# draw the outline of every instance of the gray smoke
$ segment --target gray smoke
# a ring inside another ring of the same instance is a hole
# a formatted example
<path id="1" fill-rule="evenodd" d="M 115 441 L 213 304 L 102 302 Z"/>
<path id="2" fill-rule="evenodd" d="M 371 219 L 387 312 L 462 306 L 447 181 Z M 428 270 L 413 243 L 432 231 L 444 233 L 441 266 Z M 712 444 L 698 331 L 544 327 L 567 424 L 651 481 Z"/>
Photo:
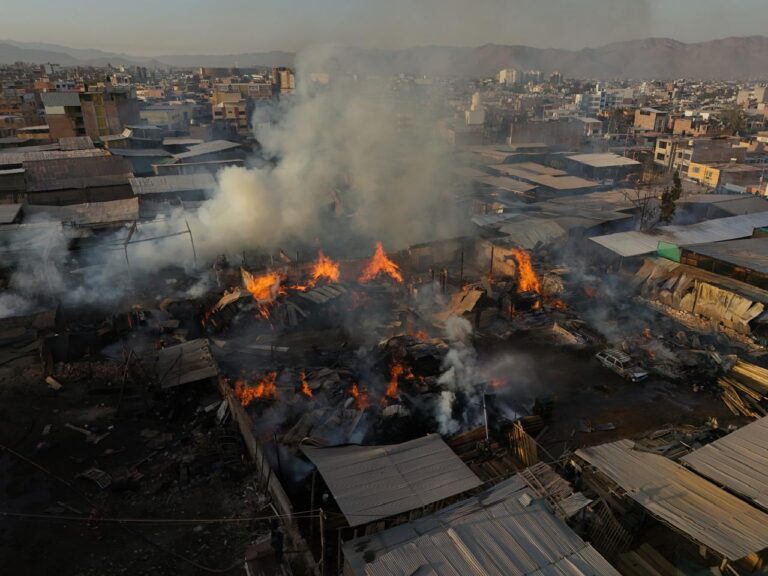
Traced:
<path id="1" fill-rule="evenodd" d="M 443 361 L 442 372 L 437 382 L 444 388 L 439 401 L 435 406 L 435 417 L 441 434 L 448 435 L 455 433 L 469 422 L 454 419 L 454 406 L 457 392 L 462 392 L 470 402 L 482 402 L 482 391 L 478 389 L 479 379 L 479 371 L 477 353 L 471 341 L 473 330 L 469 321 L 459 317 L 451 317 L 446 321 L 445 330 L 445 338 L 450 348 Z"/>

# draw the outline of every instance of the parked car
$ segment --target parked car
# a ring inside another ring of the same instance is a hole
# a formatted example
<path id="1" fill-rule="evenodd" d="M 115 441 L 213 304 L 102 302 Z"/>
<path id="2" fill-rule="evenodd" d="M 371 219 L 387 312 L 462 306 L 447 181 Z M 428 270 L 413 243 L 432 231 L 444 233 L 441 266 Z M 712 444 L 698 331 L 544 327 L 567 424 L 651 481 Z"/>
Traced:
<path id="1" fill-rule="evenodd" d="M 648 377 L 648 372 L 644 370 L 634 362 L 630 356 L 623 352 L 613 349 L 606 349 L 596 354 L 597 360 L 605 367 L 610 369 L 624 378 L 633 382 L 638 382 L 643 380 Z"/>

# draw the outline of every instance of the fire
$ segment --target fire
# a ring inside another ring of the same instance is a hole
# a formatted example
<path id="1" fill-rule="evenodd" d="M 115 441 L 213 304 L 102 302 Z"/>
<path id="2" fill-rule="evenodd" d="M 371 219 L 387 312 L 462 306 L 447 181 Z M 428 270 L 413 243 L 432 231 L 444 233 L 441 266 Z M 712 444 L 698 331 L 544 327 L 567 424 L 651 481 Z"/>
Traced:
<path id="1" fill-rule="evenodd" d="M 277 389 L 276 385 L 277 377 L 277 372 L 269 372 L 258 382 L 256 386 L 248 386 L 246 380 L 241 379 L 236 382 L 235 391 L 236 396 L 240 399 L 242 406 L 247 406 L 256 399 L 269 400 L 273 400 L 277 399 Z"/>
<path id="2" fill-rule="evenodd" d="M 257 302 L 259 313 L 265 319 L 269 319 L 269 307 L 276 299 L 281 292 L 281 275 L 276 272 L 269 272 L 263 275 L 255 276 L 241 267 L 241 273 L 244 286 Z"/>
<path id="3" fill-rule="evenodd" d="M 300 374 L 301 386 L 301 390 L 304 395 L 309 398 L 312 398 L 313 394 L 308 382 L 305 372 L 302 371 Z"/>
<path id="4" fill-rule="evenodd" d="M 381 275 L 387 275 L 398 283 L 403 283 L 403 278 L 398 265 L 388 258 L 381 242 L 377 242 L 375 254 L 368 263 L 359 279 L 360 282 L 365 283 L 369 282 Z"/>
<path id="5" fill-rule="evenodd" d="M 533 311 L 537 311 L 541 309 L 541 301 L 538 300 L 532 305 L 531 310 Z"/>
<path id="6" fill-rule="evenodd" d="M 339 264 L 328 257 L 320 250 L 318 256 L 318 261 L 314 264 L 312 272 L 312 279 L 309 285 L 313 286 L 322 279 L 324 279 L 330 282 L 338 282 L 340 275 L 340 269 Z"/>
<path id="7" fill-rule="evenodd" d="M 642 334 L 645 339 L 650 340 L 652 339 L 652 332 L 650 327 L 645 327 Z"/>
<path id="8" fill-rule="evenodd" d="M 360 410 L 364 410 L 370 407 L 370 402 L 368 396 L 365 392 L 359 390 L 357 384 L 353 384 L 350 390 L 350 393 L 355 400 L 356 407 Z"/>
<path id="9" fill-rule="evenodd" d="M 513 254 L 518 266 L 518 286 L 519 292 L 530 292 L 541 293 L 541 285 L 538 277 L 535 272 L 531 263 L 530 255 L 523 249 L 517 248 L 513 250 Z"/>
<path id="10" fill-rule="evenodd" d="M 565 301 L 561 299 L 555 299 L 551 301 L 550 300 L 549 305 L 553 308 L 559 310 L 565 310 L 567 309 L 567 305 Z"/>
<path id="11" fill-rule="evenodd" d="M 420 330 L 413 333 L 412 336 L 418 340 L 425 341 L 431 340 L 430 339 L 430 337 L 428 333 L 424 331 Z"/>
<path id="12" fill-rule="evenodd" d="M 396 398 L 398 394 L 398 381 L 400 376 L 404 374 L 405 370 L 405 366 L 401 363 L 396 361 L 392 365 L 390 371 L 390 382 L 387 388 L 386 393 L 386 397 L 392 398 Z"/>
<path id="13" fill-rule="evenodd" d="M 241 267 L 241 273 L 244 286 L 259 304 L 267 304 L 273 302 L 280 293 L 281 275 L 276 272 L 269 272 L 263 275 L 255 276 Z"/>

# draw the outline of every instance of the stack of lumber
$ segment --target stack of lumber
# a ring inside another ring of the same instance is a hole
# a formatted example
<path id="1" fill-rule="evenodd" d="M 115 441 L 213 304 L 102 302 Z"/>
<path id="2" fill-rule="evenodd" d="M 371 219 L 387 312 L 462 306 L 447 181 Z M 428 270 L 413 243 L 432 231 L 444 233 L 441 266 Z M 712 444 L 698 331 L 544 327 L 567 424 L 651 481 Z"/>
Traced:
<path id="1" fill-rule="evenodd" d="M 718 383 L 722 390 L 722 399 L 734 415 L 742 415 L 757 419 L 768 414 L 768 369 L 750 363 L 739 359 L 727 374 L 719 378 Z"/>

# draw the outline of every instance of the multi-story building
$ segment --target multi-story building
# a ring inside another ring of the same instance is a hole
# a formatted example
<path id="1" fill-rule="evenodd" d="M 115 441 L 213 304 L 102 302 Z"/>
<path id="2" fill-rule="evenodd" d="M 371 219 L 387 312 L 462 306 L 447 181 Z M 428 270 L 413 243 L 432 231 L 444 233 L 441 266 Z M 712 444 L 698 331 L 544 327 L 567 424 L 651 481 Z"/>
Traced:
<path id="1" fill-rule="evenodd" d="M 700 164 L 721 163 L 733 162 L 742 163 L 746 160 L 747 149 L 738 145 L 738 139 L 722 138 L 695 138 L 665 137 L 657 139 L 654 155 L 654 162 L 657 166 L 662 167 L 667 171 L 679 172 L 681 176 L 687 176 L 689 167 L 692 162 Z"/>
<path id="2" fill-rule="evenodd" d="M 607 111 L 622 107 L 631 96 L 627 97 L 627 91 L 621 90 L 598 90 L 593 92 L 580 94 L 576 96 L 575 104 L 580 108 L 581 113 L 587 116 L 597 116 Z"/>
<path id="3" fill-rule="evenodd" d="M 511 69 L 504 69 L 499 72 L 499 83 L 508 87 L 521 83 L 521 75 L 518 70 L 509 68 Z"/>
<path id="4" fill-rule="evenodd" d="M 664 132 L 668 122 L 669 114 L 665 111 L 658 110 L 653 108 L 641 108 L 635 111 L 634 124 L 634 129 L 639 132 L 654 132 L 659 133 Z"/>
<path id="5" fill-rule="evenodd" d="M 41 94 L 51 138 L 56 140 L 63 137 L 89 136 L 95 141 L 101 137 L 120 133 L 126 125 L 139 123 L 139 103 L 132 89 L 106 87 L 102 90 L 82 92 L 49 92 Z"/>
<path id="6" fill-rule="evenodd" d="M 284 67 L 275 67 L 272 71 L 272 80 L 273 92 L 277 94 L 287 94 L 292 93 L 295 89 L 295 78 L 294 73 L 290 68 Z"/>
<path id="7" fill-rule="evenodd" d="M 746 108 L 755 105 L 765 104 L 768 103 L 768 87 L 764 86 L 757 86 L 750 89 L 743 89 L 738 91 L 737 98 L 737 105 Z"/>

